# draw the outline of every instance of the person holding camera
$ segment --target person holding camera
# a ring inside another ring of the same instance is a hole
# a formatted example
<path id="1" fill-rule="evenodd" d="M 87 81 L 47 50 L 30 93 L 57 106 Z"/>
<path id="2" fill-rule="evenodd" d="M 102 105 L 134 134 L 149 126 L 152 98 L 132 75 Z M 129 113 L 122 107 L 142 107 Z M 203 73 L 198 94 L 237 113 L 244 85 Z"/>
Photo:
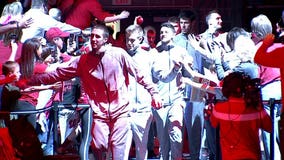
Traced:
<path id="1" fill-rule="evenodd" d="M 3 39 L 1 40 L 0 41 L 0 51 L 1 55 L 0 60 L 0 73 L 2 73 L 2 64 L 9 60 L 10 61 L 15 61 L 19 59 L 21 55 L 22 45 L 23 44 L 19 41 L 22 35 L 22 30 L 18 28 L 14 29 L 12 29 L 2 34 Z M 12 22 L 11 22 L 8 24 L 13 24 L 18 22 L 14 21 Z"/>
<path id="2" fill-rule="evenodd" d="M 1 65 L 7 61 L 14 61 L 19 59 L 21 54 L 22 43 L 20 41 L 21 38 L 23 33 L 22 32 L 22 28 L 27 27 L 28 27 L 30 22 L 33 22 L 31 21 L 26 21 L 27 19 L 23 17 L 22 12 L 23 12 L 23 8 L 20 2 L 12 2 L 14 3 L 10 3 L 6 4 L 2 12 L 0 19 L 0 36 L 1 34 L 0 49 L 1 56 L 0 59 L 0 65 Z M 0 66 L 0 73 L 2 73 L 2 70 Z"/>
<path id="3" fill-rule="evenodd" d="M 57 57 L 55 57 L 55 61 L 60 61 L 60 63 L 65 62 L 70 60 L 72 56 L 71 57 L 72 52 L 74 52 L 77 47 L 76 46 L 76 42 L 73 36 L 72 37 L 70 36 L 71 34 L 67 32 L 63 32 L 60 28 L 56 27 L 52 27 L 46 32 L 45 36 L 48 42 L 56 45 L 57 49 Z M 66 45 L 65 43 L 65 38 L 68 38 L 67 43 Z M 66 50 L 65 48 L 66 46 Z"/>
<path id="4" fill-rule="evenodd" d="M 259 129 L 263 129 L 269 132 L 273 131 L 272 130 L 272 124 L 270 116 L 266 112 L 263 107 L 261 103 L 261 93 L 259 87 L 259 83 L 260 79 L 252 79 L 247 75 L 243 73 L 239 72 L 232 72 L 224 78 L 223 82 L 222 91 L 223 95 L 228 99 L 223 102 L 217 102 L 213 108 L 212 113 L 210 117 L 211 123 L 213 127 L 219 127 L 219 140 L 221 147 L 222 159 L 226 160 L 229 159 L 235 160 L 238 159 L 261 159 L 261 153 L 259 135 Z"/>
<path id="5" fill-rule="evenodd" d="M 67 32 L 64 32 L 60 29 L 56 27 L 52 27 L 46 32 L 45 36 L 47 40 L 47 45 L 51 53 L 50 53 L 48 62 L 50 62 L 49 71 L 54 71 L 57 67 L 64 66 L 68 65 L 70 61 L 74 58 L 71 54 L 75 51 L 77 44 L 75 40 L 75 35 Z M 59 124 L 61 132 L 61 140 L 63 144 L 58 148 L 57 152 L 62 153 L 70 152 L 67 148 L 73 144 L 74 139 L 68 137 L 76 128 L 78 126 L 68 128 L 68 121 L 66 120 L 69 115 L 65 113 L 78 112 L 73 109 L 65 109 L 67 108 L 60 110 L 60 114 L 59 119 Z M 78 104 L 78 100 L 80 97 L 81 92 L 81 88 L 80 79 L 77 77 L 70 80 L 64 81 L 64 86 L 62 91 L 63 99 L 58 103 L 65 105 Z M 81 113 L 85 113 L 84 109 Z M 43 96 L 43 98 L 45 97 L 47 96 Z"/>

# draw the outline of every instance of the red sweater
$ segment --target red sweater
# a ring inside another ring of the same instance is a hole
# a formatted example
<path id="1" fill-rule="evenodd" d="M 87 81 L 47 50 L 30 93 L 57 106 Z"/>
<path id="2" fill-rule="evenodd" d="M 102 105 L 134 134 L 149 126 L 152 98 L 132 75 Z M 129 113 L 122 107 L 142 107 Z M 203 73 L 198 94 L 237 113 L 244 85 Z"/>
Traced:
<path id="1" fill-rule="evenodd" d="M 66 16 L 65 22 L 75 27 L 77 27 L 81 29 L 85 29 L 89 27 L 90 27 L 92 21 L 96 19 L 100 21 L 104 21 L 105 18 L 109 16 L 113 16 L 114 15 L 109 13 L 105 11 L 104 11 L 100 3 L 96 0 L 76 0 L 78 1 L 74 3 L 72 8 L 70 11 Z"/>
<path id="2" fill-rule="evenodd" d="M 281 82 L 281 89 L 284 91 L 284 81 L 283 83 L 284 75 L 284 61 L 283 63 L 284 56 L 283 51 L 284 53 L 284 46 L 283 44 L 279 44 L 283 47 L 279 47 L 273 50 L 269 50 L 269 48 L 275 44 L 273 43 L 274 39 L 268 38 L 267 37 L 263 40 L 268 42 L 262 44 L 257 51 L 255 56 L 254 59 L 255 63 L 265 66 L 271 67 L 280 68 Z M 282 98 L 282 104 L 284 104 L 284 98 Z M 284 111 L 284 105 L 282 105 L 282 111 Z M 284 97 L 284 92 L 283 93 L 282 91 L 282 97 Z M 272 45 L 267 45 L 270 44 Z"/>
<path id="3" fill-rule="evenodd" d="M 268 67 L 263 65 L 259 65 L 259 77 L 261 80 L 261 85 L 265 85 L 272 82 L 276 80 L 280 80 L 280 69 L 278 68 Z M 284 45 L 281 45 L 283 44 L 277 43 L 275 44 L 274 44 L 268 48 L 268 52 L 270 52 L 276 49 L 277 48 L 279 48 Z M 262 42 L 261 42 L 256 45 L 258 49 L 262 44 Z"/>
<path id="4" fill-rule="evenodd" d="M 269 116 L 263 108 L 258 110 L 253 108 L 247 108 L 243 99 L 241 98 L 229 98 L 228 102 L 223 102 L 217 103 L 213 110 L 212 114 L 211 119 L 212 126 L 216 127 L 219 126 L 220 128 L 220 140 L 222 156 L 223 160 L 251 159 L 260 160 L 261 158 L 261 154 L 259 136 L 259 129 L 261 128 L 267 131 L 271 132 L 272 128 L 272 124 L 271 120 Z"/>

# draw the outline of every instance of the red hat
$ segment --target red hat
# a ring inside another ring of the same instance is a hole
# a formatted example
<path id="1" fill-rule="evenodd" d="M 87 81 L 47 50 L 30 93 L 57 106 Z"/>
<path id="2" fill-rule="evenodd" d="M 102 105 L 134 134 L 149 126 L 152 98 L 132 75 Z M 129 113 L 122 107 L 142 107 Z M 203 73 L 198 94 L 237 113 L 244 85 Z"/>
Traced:
<path id="1" fill-rule="evenodd" d="M 45 37 L 46 35 L 46 39 L 49 41 L 51 41 L 54 39 L 52 38 L 59 37 L 67 37 L 71 34 L 67 32 L 64 32 L 57 27 L 53 27 L 51 28 L 47 31 Z"/>

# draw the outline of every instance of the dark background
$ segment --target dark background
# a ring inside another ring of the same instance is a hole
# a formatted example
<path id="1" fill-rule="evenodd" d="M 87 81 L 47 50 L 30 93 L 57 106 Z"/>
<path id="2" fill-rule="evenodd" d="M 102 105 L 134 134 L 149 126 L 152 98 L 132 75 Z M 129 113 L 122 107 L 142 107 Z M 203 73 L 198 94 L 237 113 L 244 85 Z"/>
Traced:
<path id="1" fill-rule="evenodd" d="M 163 21 L 164 20 L 171 16 L 177 16 L 180 10 L 189 9 L 195 12 L 197 19 L 193 28 L 193 33 L 201 33 L 206 30 L 205 17 L 210 10 L 217 9 L 220 13 L 222 17 L 223 23 L 223 30 L 227 31 L 236 26 L 240 27 L 244 27 L 248 31 L 250 31 L 250 22 L 252 18 L 260 14 L 264 14 L 268 16 L 271 21 L 273 25 L 280 19 L 282 10 L 284 9 L 284 0 L 132 0 L 130 5 L 113 5 L 113 0 L 99 0 L 105 9 L 110 11 L 114 13 L 118 13 L 122 10 L 126 10 L 130 11 L 131 15 L 128 20 L 123 20 L 121 23 L 122 28 L 124 28 L 133 22 L 135 16 L 142 15 L 144 19 L 144 26 L 149 24 L 154 26 L 158 30 L 161 23 L 159 20 Z"/>
<path id="2" fill-rule="evenodd" d="M 132 24 L 135 16 L 140 15 L 144 18 L 144 22 L 141 26 L 152 25 L 158 30 L 161 23 L 165 21 L 172 16 L 177 16 L 180 10 L 189 9 L 196 13 L 196 21 L 192 28 L 194 33 L 198 34 L 204 32 L 207 27 L 205 23 L 205 16 L 210 10 L 217 9 L 220 13 L 222 17 L 223 23 L 223 31 L 229 31 L 231 28 L 236 26 L 245 28 L 248 31 L 250 31 L 250 20 L 255 16 L 260 14 L 264 14 L 268 16 L 271 21 L 273 25 L 280 19 L 282 10 L 284 9 L 284 0 L 99 0 L 102 5 L 104 9 L 112 13 L 119 13 L 123 10 L 127 10 L 131 13 L 129 18 L 121 21 L 121 29 L 125 29 L 128 25 Z M 1 13 L 5 4 L 14 0 L 1 0 L 0 7 Z M 126 1 L 131 1 L 130 5 L 124 5 L 114 4 L 119 1 L 121 2 Z"/>

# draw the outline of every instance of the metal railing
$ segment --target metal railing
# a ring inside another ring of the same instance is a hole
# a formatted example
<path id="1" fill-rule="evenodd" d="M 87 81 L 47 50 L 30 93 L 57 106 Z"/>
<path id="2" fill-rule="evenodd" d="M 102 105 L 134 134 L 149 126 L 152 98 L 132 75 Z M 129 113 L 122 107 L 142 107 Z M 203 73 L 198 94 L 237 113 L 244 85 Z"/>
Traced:
<path id="1" fill-rule="evenodd" d="M 37 114 L 42 113 L 47 111 L 51 111 L 52 118 L 51 119 L 53 124 L 53 131 L 52 129 L 53 135 L 53 155 L 57 155 L 57 149 L 60 143 L 59 140 L 58 131 L 56 126 L 57 126 L 59 121 L 58 117 L 59 113 L 59 110 L 64 108 L 71 109 L 84 108 L 88 108 L 89 112 L 91 108 L 89 104 L 60 104 L 60 102 L 56 101 L 54 101 L 52 105 L 41 109 L 37 109 L 32 111 L 10 111 L 12 112 L 6 111 L 0 111 L 0 116 L 3 115 L 10 115 L 10 120 L 13 115 L 30 114 Z M 79 153 L 82 160 L 87 160 L 88 158 L 89 144 L 85 144 L 84 146 L 84 150 L 80 151 L 83 153 Z M 88 125 L 87 131 L 86 134 L 88 134 L 82 137 L 88 138 L 90 133 L 89 131 L 91 126 L 92 125 Z M 85 142 L 83 143 L 87 143 L 88 140 L 83 139 L 81 140 Z M 88 124 L 92 124 L 89 122 L 88 122 Z M 91 118 L 88 118 L 89 121 Z M 91 116 L 91 115 L 92 114 L 88 115 Z"/>

